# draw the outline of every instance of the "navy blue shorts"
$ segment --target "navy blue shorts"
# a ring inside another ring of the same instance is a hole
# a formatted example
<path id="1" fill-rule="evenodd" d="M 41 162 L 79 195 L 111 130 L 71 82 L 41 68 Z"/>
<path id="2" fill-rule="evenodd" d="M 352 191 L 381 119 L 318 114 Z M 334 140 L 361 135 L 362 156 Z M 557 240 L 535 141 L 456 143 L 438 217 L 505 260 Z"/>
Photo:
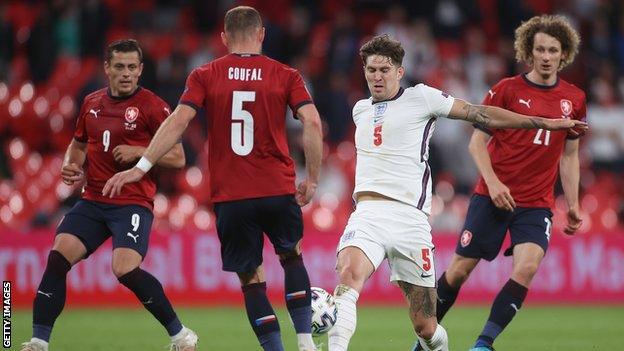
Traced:
<path id="1" fill-rule="evenodd" d="M 79 200 L 63 218 L 57 228 L 56 233 L 68 233 L 74 235 L 80 239 L 87 249 L 86 258 L 91 254 L 111 236 L 113 241 L 113 248 L 129 248 L 135 250 L 144 258 L 148 249 L 149 236 L 153 219 L 153 213 L 148 208 L 137 205 L 116 205 L 86 200 Z"/>
<path id="2" fill-rule="evenodd" d="M 264 232 L 274 247 L 276 254 L 281 254 L 293 251 L 303 235 L 303 225 L 301 209 L 292 194 L 276 196 L 215 203 L 214 209 L 217 219 L 216 223 L 218 235 L 221 243 L 221 251 L 223 270 L 240 273 L 252 272 L 263 262 L 262 255 L 264 239 Z"/>
<path id="3" fill-rule="evenodd" d="M 546 253 L 552 226 L 552 212 L 547 208 L 534 208 L 518 207 L 512 212 L 497 208 L 488 196 L 474 194 L 471 199 L 462 233 L 458 241 L 455 253 L 462 256 L 472 258 L 481 258 L 491 261 L 497 256 L 503 244 L 508 229 L 511 237 L 511 247 L 506 250 L 504 254 L 508 256 L 513 254 L 513 247 L 518 244 L 530 242 L 539 245 Z"/>

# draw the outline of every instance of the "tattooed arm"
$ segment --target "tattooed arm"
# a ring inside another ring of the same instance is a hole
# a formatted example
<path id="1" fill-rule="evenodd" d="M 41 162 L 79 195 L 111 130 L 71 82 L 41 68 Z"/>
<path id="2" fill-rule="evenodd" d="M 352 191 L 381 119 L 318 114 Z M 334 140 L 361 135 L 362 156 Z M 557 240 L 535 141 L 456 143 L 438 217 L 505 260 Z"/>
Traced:
<path id="1" fill-rule="evenodd" d="M 477 124 L 486 128 L 503 128 L 526 129 L 540 129 L 555 130 L 575 128 L 583 131 L 587 128 L 584 122 L 568 119 L 551 119 L 524 115 L 520 114 L 494 106 L 474 105 L 460 99 L 455 99 L 452 107 L 447 117 L 453 119 L 458 119 Z"/>

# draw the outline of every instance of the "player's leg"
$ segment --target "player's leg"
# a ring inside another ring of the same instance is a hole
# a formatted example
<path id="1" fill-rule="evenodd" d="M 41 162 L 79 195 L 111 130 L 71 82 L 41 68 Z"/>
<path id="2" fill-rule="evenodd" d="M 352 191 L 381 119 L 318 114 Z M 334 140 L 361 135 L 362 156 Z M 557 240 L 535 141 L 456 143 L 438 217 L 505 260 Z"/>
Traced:
<path id="1" fill-rule="evenodd" d="M 455 253 L 452 258 L 447 270 L 441 275 L 437 282 L 437 305 L 436 312 L 439 323 L 455 302 L 461 286 L 467 279 L 479 262 L 478 258 L 465 257 L 456 253 Z"/>
<path id="2" fill-rule="evenodd" d="M 311 333 L 311 303 L 310 280 L 301 254 L 301 242 L 303 234 L 303 223 L 301 209 L 292 195 L 266 197 L 261 200 L 261 225 L 274 247 L 284 271 L 284 284 L 286 305 L 297 335 L 299 351 L 316 350 Z"/>
<path id="3" fill-rule="evenodd" d="M 551 212 L 546 209 L 517 209 L 516 214 L 510 226 L 512 246 L 506 253 L 507 255 L 513 252 L 513 270 L 510 278 L 497 295 L 492 305 L 489 317 L 475 344 L 476 351 L 481 346 L 483 351 L 491 347 L 496 338 L 508 325 L 520 309 L 527 294 L 531 282 L 547 250 L 551 226 Z"/>
<path id="4" fill-rule="evenodd" d="M 328 333 L 329 351 L 338 351 L 347 350 L 349 342 L 355 331 L 357 322 L 357 313 L 356 306 L 360 291 L 361 291 L 365 282 L 375 270 L 379 263 L 375 265 L 360 247 L 354 246 L 347 246 L 339 251 L 337 261 L 337 270 L 339 282 L 334 291 L 334 297 L 338 312 L 336 323 L 332 329 Z M 380 247 L 381 252 L 379 262 L 383 259 L 383 251 Z"/>
<path id="5" fill-rule="evenodd" d="M 455 302 L 460 289 L 478 263 L 481 258 L 490 261 L 496 257 L 502 245 L 512 213 L 507 211 L 497 209 L 489 197 L 476 194 L 472 196 L 466 216 L 464 227 L 457 243 L 455 253 L 447 269 L 437 281 L 437 317 L 440 322 Z"/>
<path id="6" fill-rule="evenodd" d="M 429 351 L 449 351 L 448 341 L 448 337 L 445 329 L 437 322 L 436 313 L 436 291 L 434 287 L 427 287 L 419 286 L 402 281 L 397 282 L 403 292 L 408 302 L 410 319 L 417 335 L 422 349 Z"/>
<path id="7" fill-rule="evenodd" d="M 356 209 L 351 215 L 337 248 L 337 263 L 336 268 L 339 282 L 334 291 L 334 297 L 337 308 L 337 321 L 333 328 L 328 332 L 329 351 L 338 351 L 347 350 L 349 342 L 355 331 L 357 318 L 356 305 L 361 290 L 364 284 L 385 258 L 385 252 L 383 244 L 384 229 L 385 225 L 383 216 L 384 212 L 384 204 L 392 201 L 363 201 L 358 203 Z"/>
<path id="8" fill-rule="evenodd" d="M 214 207 L 214 211 L 217 217 L 217 231 L 221 245 L 221 251 L 223 270 L 237 273 L 241 282 L 241 286 L 244 297 L 247 315 L 251 326 L 259 342 L 265 351 L 283 351 L 279 323 L 266 294 L 266 283 L 262 266 L 263 233 L 259 224 L 260 218 L 258 211 L 259 199 L 249 199 L 216 203 Z"/>
<path id="9" fill-rule="evenodd" d="M 249 321 L 257 337 L 260 344 L 265 351 L 284 351 L 281 339 L 281 334 L 279 324 L 275 313 L 266 293 L 267 288 L 263 266 L 261 265 L 252 271 L 247 273 L 239 272 L 237 274 L 240 280 L 242 290 L 244 297 L 246 310 Z"/>
<path id="10" fill-rule="evenodd" d="M 151 313 L 166 330 L 172 341 L 180 350 L 195 350 L 197 342 L 197 337 L 193 331 L 184 327 L 177 316 L 158 279 L 140 267 L 148 248 L 149 237 L 153 215 L 150 210 L 141 206 L 132 205 L 124 206 L 111 206 L 106 209 L 108 224 L 113 234 L 113 245 L 112 270 L 119 282 L 133 292 L 146 309 Z"/>
<path id="11" fill-rule="evenodd" d="M 64 308 L 66 295 L 66 277 L 72 266 L 89 255 L 108 238 L 108 231 L 104 224 L 98 218 L 98 209 L 93 207 L 91 203 L 81 200 L 65 215 L 58 227 L 53 247 L 49 254 L 45 270 L 35 296 L 33 307 L 33 331 L 31 341 L 23 345 L 23 350 L 37 350 L 37 343 L 41 349 L 47 350 L 47 345 L 49 341 L 54 323 Z"/>

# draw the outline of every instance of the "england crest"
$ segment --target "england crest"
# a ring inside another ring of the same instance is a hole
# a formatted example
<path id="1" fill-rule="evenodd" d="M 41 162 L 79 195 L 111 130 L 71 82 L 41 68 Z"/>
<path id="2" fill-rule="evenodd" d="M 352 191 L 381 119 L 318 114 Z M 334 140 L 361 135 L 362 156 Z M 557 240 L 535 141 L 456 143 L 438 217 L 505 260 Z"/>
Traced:
<path id="1" fill-rule="evenodd" d="M 377 117 L 384 115 L 384 114 L 386 111 L 388 104 L 387 106 L 387 102 L 382 102 L 384 103 L 379 103 L 374 106 L 374 116 Z"/>
<path id="2" fill-rule="evenodd" d="M 138 118 L 139 114 L 139 109 L 136 107 L 128 107 L 125 112 L 125 120 L 129 123 L 133 123 Z"/>
<path id="3" fill-rule="evenodd" d="M 572 102 L 569 100 L 565 99 L 561 99 L 560 102 L 560 104 L 561 110 L 564 116 L 568 117 L 572 112 Z"/>

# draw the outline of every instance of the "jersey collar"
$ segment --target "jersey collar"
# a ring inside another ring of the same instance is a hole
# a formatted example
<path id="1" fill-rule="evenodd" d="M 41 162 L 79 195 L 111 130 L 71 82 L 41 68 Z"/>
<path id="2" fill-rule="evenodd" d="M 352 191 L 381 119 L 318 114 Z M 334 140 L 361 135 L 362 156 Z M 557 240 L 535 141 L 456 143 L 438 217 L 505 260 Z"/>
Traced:
<path id="1" fill-rule="evenodd" d="M 253 53 L 231 53 L 231 55 L 234 55 L 242 58 L 249 57 L 261 56 L 261 54 Z"/>
<path id="2" fill-rule="evenodd" d="M 113 96 L 111 92 L 110 87 L 107 88 L 107 96 L 112 99 L 115 100 L 125 100 L 133 97 L 134 96 L 142 89 L 141 86 L 137 86 L 137 89 L 131 94 L 127 96 Z"/>
<path id="3" fill-rule="evenodd" d="M 400 88 L 396 95 L 393 97 L 389 99 L 382 100 L 376 101 L 373 100 L 372 103 L 373 104 L 384 102 L 393 101 L 398 99 L 404 92 L 404 88 L 402 87 L 400 87 Z"/>
<path id="4" fill-rule="evenodd" d="M 543 85 L 535 83 L 531 81 L 527 78 L 527 73 L 522 73 L 521 76 L 525 83 L 530 86 L 533 87 L 540 89 L 547 90 L 556 88 L 559 84 L 559 77 L 557 74 L 557 78 L 555 83 L 551 85 Z"/>

